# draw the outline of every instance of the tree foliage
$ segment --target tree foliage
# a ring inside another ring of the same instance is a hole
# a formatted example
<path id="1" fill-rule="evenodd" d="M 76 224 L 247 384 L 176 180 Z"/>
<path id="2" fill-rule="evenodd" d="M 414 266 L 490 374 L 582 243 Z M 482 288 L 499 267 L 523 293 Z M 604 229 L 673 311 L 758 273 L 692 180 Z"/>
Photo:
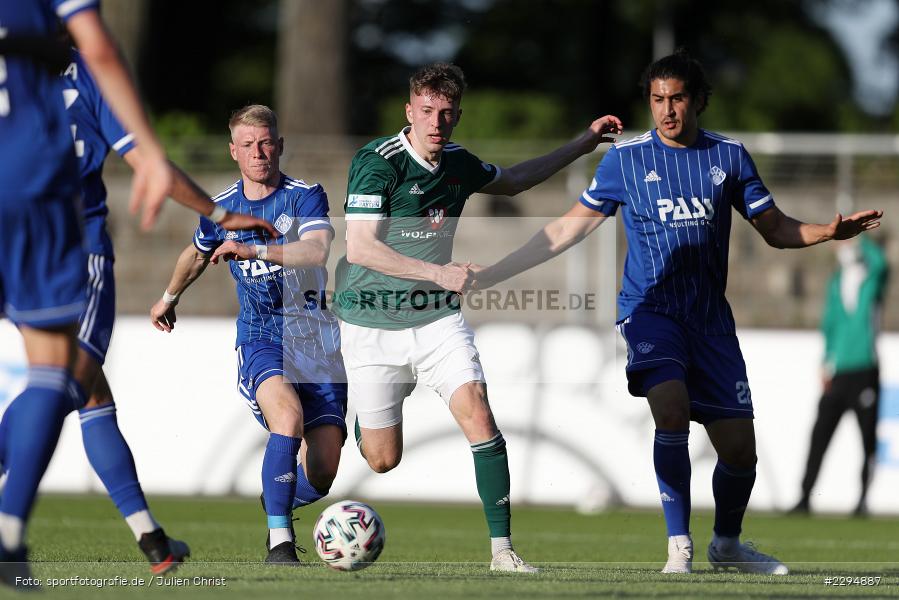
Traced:
<path id="1" fill-rule="evenodd" d="M 346 99 L 326 86 L 310 91 L 345 105 L 349 133 L 364 135 L 393 131 L 402 123 L 402 105 L 409 75 L 416 66 L 436 60 L 451 60 L 464 68 L 470 85 L 463 104 L 465 137 L 569 136 L 600 114 L 618 113 L 632 129 L 648 125 L 648 114 L 637 83 L 642 70 L 653 58 L 653 35 L 661 25 L 672 32 L 676 46 L 684 46 L 704 63 L 714 87 L 711 105 L 702 122 L 709 127 L 733 130 L 878 130 L 899 117 L 876 119 L 863 113 L 851 98 L 852 75 L 840 49 L 813 17 L 814 9 L 834 1 L 730 0 L 706 1 L 658 0 L 347 0 Z M 175 110 L 201 113 L 203 122 L 219 128 L 230 110 L 249 101 L 272 103 L 278 13 L 276 0 L 218 0 L 210 12 L 210 2 L 153 1 L 141 75 L 155 112 Z"/>

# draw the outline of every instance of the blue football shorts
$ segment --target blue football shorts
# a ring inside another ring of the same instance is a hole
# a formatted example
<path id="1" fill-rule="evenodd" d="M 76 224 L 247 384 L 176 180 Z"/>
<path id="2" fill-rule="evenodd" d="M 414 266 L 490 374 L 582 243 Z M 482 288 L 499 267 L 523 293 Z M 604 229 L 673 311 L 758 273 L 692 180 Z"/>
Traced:
<path id="1" fill-rule="evenodd" d="M 78 334 L 79 345 L 101 365 L 104 364 L 110 341 L 115 321 L 115 282 L 113 268 L 114 259 L 110 256 L 91 254 L 88 257 L 88 276 L 87 303 L 86 307 L 80 318 L 80 326 Z"/>
<path id="2" fill-rule="evenodd" d="M 266 341 L 259 341 L 241 345 L 237 348 L 238 370 L 238 391 L 247 403 L 257 421 L 268 430 L 267 424 L 256 399 L 256 391 L 263 382 L 273 376 L 280 375 L 292 384 L 301 401 L 305 431 L 327 424 L 338 425 L 346 439 L 347 382 L 342 360 L 339 353 L 332 357 L 313 361 L 292 347 Z"/>
<path id="3" fill-rule="evenodd" d="M 618 328 L 627 345 L 628 359 L 626 370 L 629 392 L 635 397 L 645 397 L 648 390 L 660 383 L 671 380 L 685 381 L 690 399 L 691 420 L 701 423 L 708 423 L 721 418 L 753 418 L 753 408 L 744 359 L 736 335 L 706 335 L 692 330 L 674 318 L 654 312 L 637 312 L 620 322 Z"/>
<path id="4" fill-rule="evenodd" d="M 5 267 L 0 270 L 0 306 L 3 314 L 16 324 L 40 328 L 49 328 L 76 323 L 85 306 L 85 289 L 87 282 L 87 259 L 82 244 L 82 220 L 77 201 L 70 197 L 46 196 L 34 199 L 0 199 L 0 231 L 4 246 Z"/>

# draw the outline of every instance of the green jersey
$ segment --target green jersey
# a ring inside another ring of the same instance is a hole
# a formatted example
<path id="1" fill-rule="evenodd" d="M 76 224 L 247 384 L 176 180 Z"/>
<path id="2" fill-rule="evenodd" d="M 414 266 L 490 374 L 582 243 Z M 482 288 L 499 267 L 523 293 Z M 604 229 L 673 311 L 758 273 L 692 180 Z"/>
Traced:
<path id="1" fill-rule="evenodd" d="M 383 220 L 378 238 L 399 254 L 440 265 L 451 262 L 454 237 L 458 221 L 468 197 L 500 177 L 500 168 L 483 162 L 459 145 L 450 143 L 445 146 L 438 164 L 434 167 L 417 154 L 406 137 L 408 127 L 397 135 L 376 139 L 359 150 L 353 158 L 349 171 L 347 197 L 344 206 L 347 220 Z M 397 278 L 348 262 L 344 255 L 337 266 L 335 298 L 331 308 L 342 320 L 359 326 L 395 330 L 427 324 L 459 310 L 459 295 L 443 289 L 433 282 Z"/>
<path id="2" fill-rule="evenodd" d="M 888 266 L 885 254 L 875 243 L 863 235 L 858 242 L 865 273 L 864 278 L 854 283 L 858 288 L 851 290 L 855 298 L 855 307 L 847 307 L 844 302 L 843 292 L 845 268 L 841 268 L 832 276 L 828 286 L 824 314 L 821 327 L 825 337 L 825 367 L 833 374 L 878 367 L 876 341 L 879 331 L 879 317 L 888 278 Z"/>

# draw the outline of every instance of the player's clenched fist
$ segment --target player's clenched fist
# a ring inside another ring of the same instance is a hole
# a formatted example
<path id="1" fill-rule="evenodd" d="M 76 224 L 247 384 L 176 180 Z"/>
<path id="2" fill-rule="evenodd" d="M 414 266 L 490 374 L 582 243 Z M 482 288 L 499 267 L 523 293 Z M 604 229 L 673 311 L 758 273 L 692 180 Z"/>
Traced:
<path id="1" fill-rule="evenodd" d="M 471 279 L 473 275 L 469 268 L 469 263 L 463 264 L 452 262 L 439 268 L 438 274 L 435 283 L 448 290 L 458 292 L 464 292 L 470 285 Z"/>

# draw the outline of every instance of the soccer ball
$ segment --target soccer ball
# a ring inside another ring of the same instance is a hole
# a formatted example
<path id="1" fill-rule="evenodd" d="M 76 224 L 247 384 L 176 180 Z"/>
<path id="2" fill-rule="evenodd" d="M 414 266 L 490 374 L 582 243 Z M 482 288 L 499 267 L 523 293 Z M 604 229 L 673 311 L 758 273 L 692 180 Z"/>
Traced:
<path id="1" fill-rule="evenodd" d="M 386 534 L 383 522 L 374 509 L 365 503 L 354 501 L 341 501 L 330 506 L 321 513 L 316 522 L 313 531 L 313 543 L 319 556 L 328 566 L 341 571 L 353 571 L 362 569 L 370 565 L 378 558 L 385 544 Z"/>

